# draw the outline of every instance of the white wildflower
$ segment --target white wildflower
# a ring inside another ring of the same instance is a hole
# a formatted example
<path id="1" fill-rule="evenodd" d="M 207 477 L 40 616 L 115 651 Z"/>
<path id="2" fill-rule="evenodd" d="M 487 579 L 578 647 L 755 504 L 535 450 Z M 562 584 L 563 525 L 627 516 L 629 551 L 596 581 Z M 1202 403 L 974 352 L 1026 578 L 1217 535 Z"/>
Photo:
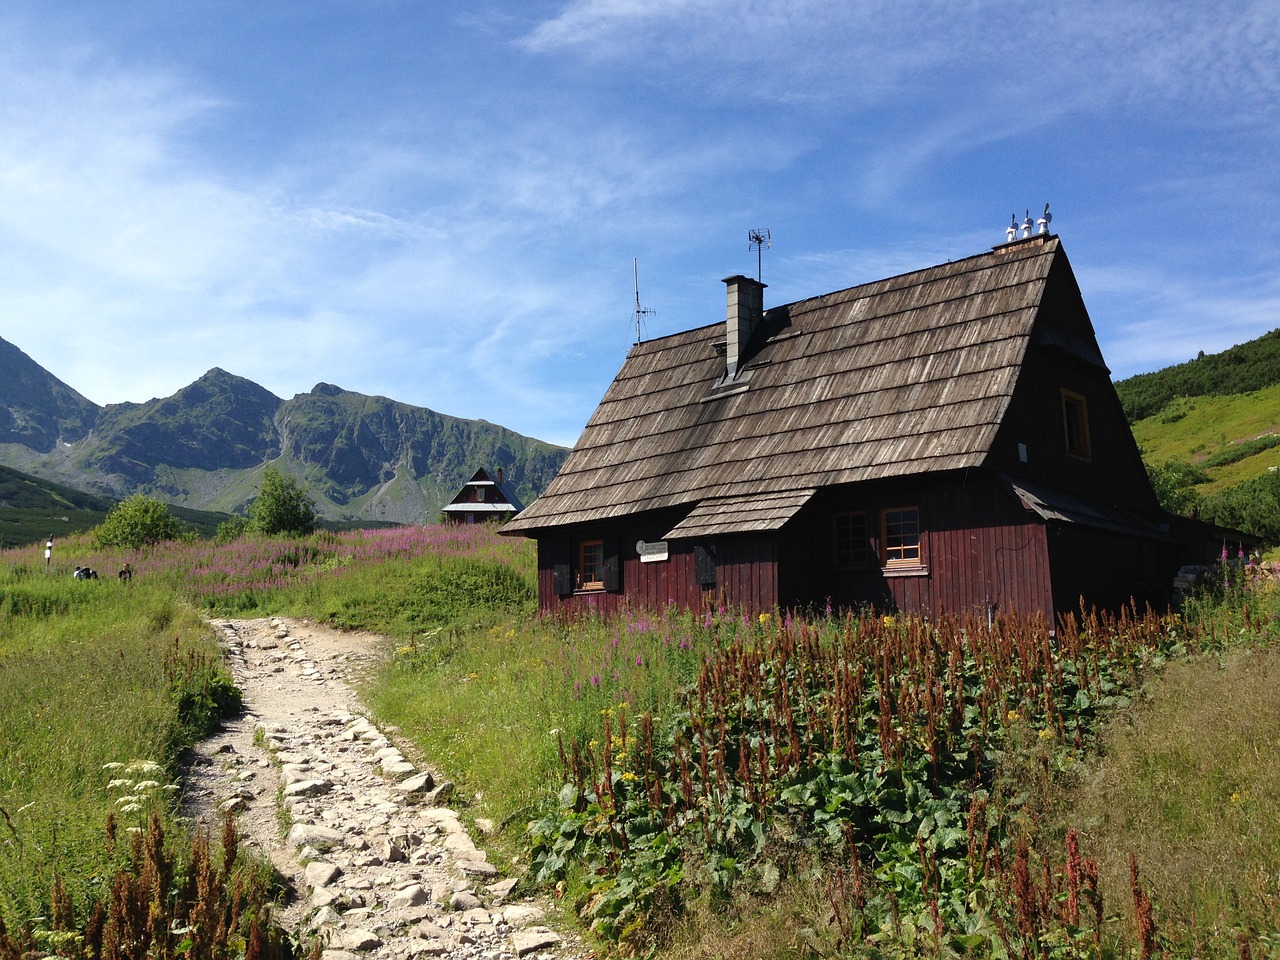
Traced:
<path id="1" fill-rule="evenodd" d="M 132 787 L 134 781 L 130 779 L 114 779 L 108 782 L 107 787 L 108 790 L 122 789 Z"/>
<path id="2" fill-rule="evenodd" d="M 158 781 L 152 780 L 145 780 L 137 783 L 133 788 L 135 793 L 140 793 L 158 789 L 161 785 Z"/>

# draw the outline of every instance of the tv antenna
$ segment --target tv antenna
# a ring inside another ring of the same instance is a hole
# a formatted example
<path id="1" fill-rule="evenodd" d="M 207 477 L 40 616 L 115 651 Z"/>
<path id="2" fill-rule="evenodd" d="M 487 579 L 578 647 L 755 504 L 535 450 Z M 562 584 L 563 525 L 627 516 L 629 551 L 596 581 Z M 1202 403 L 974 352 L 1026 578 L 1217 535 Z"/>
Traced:
<path id="1" fill-rule="evenodd" d="M 749 230 L 749 246 L 755 249 L 757 253 L 757 280 L 762 283 L 762 249 L 771 248 L 771 231 L 767 228 Z"/>
<path id="2" fill-rule="evenodd" d="M 633 257 L 633 276 L 635 292 L 635 307 L 634 318 L 636 330 L 636 344 L 640 343 L 642 339 L 643 318 L 654 313 L 653 309 L 648 309 L 642 308 L 638 288 L 638 260 Z"/>

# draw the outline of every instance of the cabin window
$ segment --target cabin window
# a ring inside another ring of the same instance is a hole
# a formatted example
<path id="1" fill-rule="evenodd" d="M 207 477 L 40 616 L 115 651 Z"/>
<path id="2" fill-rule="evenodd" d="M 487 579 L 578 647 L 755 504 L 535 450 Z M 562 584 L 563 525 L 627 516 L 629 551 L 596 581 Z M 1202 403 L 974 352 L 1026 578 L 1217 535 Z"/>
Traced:
<path id="1" fill-rule="evenodd" d="M 579 545 L 578 562 L 578 579 L 577 588 L 583 590 L 601 590 L 605 588 L 604 576 L 605 570 L 603 540 L 582 541 Z"/>
<path id="2" fill-rule="evenodd" d="M 1066 450 L 1069 456 L 1085 460 L 1091 460 L 1091 447 L 1086 398 L 1081 395 L 1064 389 L 1061 394 Z"/>
<path id="3" fill-rule="evenodd" d="M 919 512 L 918 507 L 902 507 L 883 510 L 881 520 L 881 542 L 885 566 L 906 565 L 919 565 L 921 561 Z"/>
<path id="4" fill-rule="evenodd" d="M 834 559 L 837 566 L 850 567 L 867 567 L 870 556 L 866 514 L 862 512 L 837 513 L 834 518 Z"/>

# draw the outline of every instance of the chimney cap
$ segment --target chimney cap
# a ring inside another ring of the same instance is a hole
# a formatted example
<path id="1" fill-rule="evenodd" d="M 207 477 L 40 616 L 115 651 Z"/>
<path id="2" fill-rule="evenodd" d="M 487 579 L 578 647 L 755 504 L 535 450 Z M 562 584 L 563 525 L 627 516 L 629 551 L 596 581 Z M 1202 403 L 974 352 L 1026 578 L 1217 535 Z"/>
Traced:
<path id="1" fill-rule="evenodd" d="M 763 289 L 769 286 L 754 278 L 738 274 L 727 277 L 723 278 L 723 283 L 728 284 L 739 283 L 744 281 L 757 285 Z"/>

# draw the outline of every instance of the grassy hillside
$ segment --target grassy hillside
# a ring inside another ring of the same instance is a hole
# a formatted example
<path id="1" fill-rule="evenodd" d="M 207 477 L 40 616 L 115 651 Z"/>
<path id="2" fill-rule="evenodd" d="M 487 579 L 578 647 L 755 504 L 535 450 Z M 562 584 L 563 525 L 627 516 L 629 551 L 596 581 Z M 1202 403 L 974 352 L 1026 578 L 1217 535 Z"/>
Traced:
<path id="1" fill-rule="evenodd" d="M 56 541 L 88 530 L 100 524 L 117 501 L 111 498 L 90 494 L 0 465 L 0 548 L 42 544 L 52 535 Z M 171 514 L 192 528 L 202 537 L 212 537 L 219 525 L 231 517 L 227 514 L 170 506 Z"/>
<path id="2" fill-rule="evenodd" d="M 1208 396 L 1228 396 L 1261 390 L 1280 381 L 1280 329 L 1217 354 L 1200 356 L 1191 361 L 1146 374 L 1136 375 L 1118 383 L 1117 387 L 1127 417 L 1132 421 L 1142 420 L 1156 415 L 1178 399 Z"/>
<path id="3" fill-rule="evenodd" d="M 1199 486 L 1201 494 L 1209 494 L 1260 475 L 1280 465 L 1280 386 L 1279 382 L 1250 393 L 1175 399 L 1155 414 L 1132 423 L 1135 437 L 1147 462 L 1161 464 L 1173 460 L 1187 461 L 1202 469 L 1208 480 Z"/>
<path id="4" fill-rule="evenodd" d="M 1206 520 L 1252 533 L 1271 547 L 1280 545 L 1280 332 L 1276 331 L 1223 352 L 1118 382 L 1116 387 L 1164 508 L 1183 515 L 1194 512 Z"/>

